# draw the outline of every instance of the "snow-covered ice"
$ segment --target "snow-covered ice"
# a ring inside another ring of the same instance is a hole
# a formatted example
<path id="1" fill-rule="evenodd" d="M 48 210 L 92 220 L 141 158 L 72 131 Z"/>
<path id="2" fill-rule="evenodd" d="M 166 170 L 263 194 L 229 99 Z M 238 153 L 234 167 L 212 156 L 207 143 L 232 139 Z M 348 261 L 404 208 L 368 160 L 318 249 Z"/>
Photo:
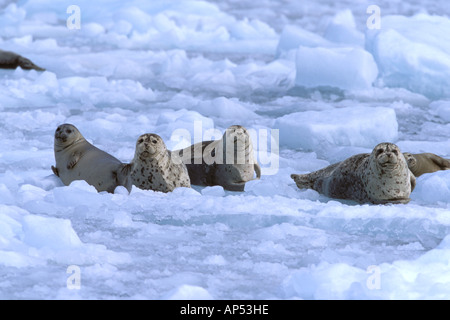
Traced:
<path id="1" fill-rule="evenodd" d="M 313 171 L 361 152 L 368 152 L 381 141 L 396 142 L 404 152 L 431 152 L 450 159 L 449 55 L 450 13 L 446 1 L 378 2 L 381 12 L 381 29 L 368 29 L 368 1 L 250 1 L 246 0 L 196 1 L 76 1 L 81 17 L 80 29 L 68 27 L 70 1 L 27 0 L 0 2 L 0 49 L 18 52 L 48 71 L 0 70 L 0 299 L 446 299 L 450 299 L 450 170 L 420 176 L 408 205 L 362 205 L 327 198 L 312 190 L 298 190 L 289 174 Z M 133 188 L 130 194 L 120 187 L 114 194 L 100 193 L 83 181 L 76 181 L 66 187 L 52 172 L 54 131 L 61 122 L 75 124 L 88 141 L 125 162 L 132 160 L 137 137 L 146 132 L 158 133 L 172 150 L 206 139 L 218 138 L 229 125 L 241 124 L 253 133 L 255 154 L 262 165 L 262 179 L 248 182 L 244 192 L 229 192 L 220 187 L 179 188 L 168 194 Z"/>
<path id="2" fill-rule="evenodd" d="M 450 44 L 450 20 L 445 16 L 431 16 L 427 14 L 417 14 L 411 17 L 391 15 L 382 18 L 383 27 L 378 30 L 366 30 L 366 47 L 373 55 L 378 64 L 383 81 L 385 85 L 395 87 L 403 87 L 422 94 L 433 99 L 441 97 L 450 97 L 450 82 L 448 75 L 450 71 L 450 55 L 448 51 Z"/>

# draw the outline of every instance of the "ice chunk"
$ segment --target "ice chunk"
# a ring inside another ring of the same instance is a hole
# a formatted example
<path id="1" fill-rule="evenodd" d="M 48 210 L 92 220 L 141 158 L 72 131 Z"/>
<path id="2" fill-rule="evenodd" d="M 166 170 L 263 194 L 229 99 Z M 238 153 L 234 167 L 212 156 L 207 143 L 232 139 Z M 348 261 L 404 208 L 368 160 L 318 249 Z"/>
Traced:
<path id="1" fill-rule="evenodd" d="M 354 17 L 351 10 L 347 9 L 348 10 L 339 11 L 328 25 L 324 35 L 326 39 L 337 43 L 357 45 L 358 46 L 364 46 L 364 34 L 356 29 L 356 25 Z"/>
<path id="2" fill-rule="evenodd" d="M 199 113 L 195 111 L 189 111 L 185 109 L 183 109 L 176 111 L 170 111 L 162 112 L 158 118 L 156 123 L 156 127 L 155 131 L 165 140 L 166 145 L 169 150 L 174 150 L 184 148 L 194 143 L 203 141 L 203 136 L 206 131 L 214 129 L 214 121 L 211 119 L 203 116 Z"/>
<path id="3" fill-rule="evenodd" d="M 434 101 L 430 104 L 429 108 L 431 113 L 435 114 L 447 122 L 450 122 L 450 101 L 438 100 L 440 101 Z"/>
<path id="4" fill-rule="evenodd" d="M 1 29 L 0 34 L 3 35 L 7 36 L 13 30 L 15 30 L 10 26 L 13 26 L 17 24 L 19 24 L 24 20 L 26 16 L 26 12 L 23 8 L 19 7 L 14 3 L 12 3 L 2 10 L 2 12 L 0 22 Z"/>
<path id="5" fill-rule="evenodd" d="M 194 197 L 201 196 L 201 194 L 194 189 L 193 188 L 183 187 L 177 187 L 179 188 L 175 188 L 171 193 L 172 196 L 176 196 L 176 197 L 180 196 L 189 197 Z"/>
<path id="6" fill-rule="evenodd" d="M 398 125 L 395 112 L 393 109 L 382 107 L 348 107 L 322 111 L 310 111 L 293 113 L 279 118 L 275 121 L 274 127 L 280 129 L 280 144 L 292 148 L 299 148 L 309 150 L 314 150 L 318 148 L 324 148 L 332 146 L 348 146 L 372 148 L 380 142 L 395 142 L 398 138 Z"/>
<path id="7" fill-rule="evenodd" d="M 414 92 L 420 93 L 430 98 L 450 97 L 450 80 L 448 76 L 450 72 L 450 21 L 447 17 L 433 16 L 421 14 L 410 17 L 400 16 L 387 16 L 383 17 L 381 29 L 366 30 L 366 49 L 372 53 L 379 67 L 380 75 L 384 84 L 390 87 L 402 87 Z"/>
<path id="8" fill-rule="evenodd" d="M 220 97 L 209 101 L 200 102 L 196 108 L 197 111 L 206 116 L 211 116 L 216 117 L 220 119 L 252 119 L 258 116 L 251 110 L 249 110 L 249 106 L 245 106 L 244 104 L 240 102 L 236 99 L 228 99 L 224 97 Z"/>
<path id="9" fill-rule="evenodd" d="M 450 203 L 450 170 L 446 170 L 428 174 L 426 174 L 418 178 L 417 181 L 415 190 L 411 193 L 411 199 L 416 200 L 430 204 L 435 204 L 439 202 Z"/>
<path id="10" fill-rule="evenodd" d="M 13 204 L 15 200 L 15 198 L 12 193 L 9 189 L 8 186 L 3 183 L 0 183 L 0 204 Z"/>
<path id="11" fill-rule="evenodd" d="M 35 248 L 41 248 L 45 247 L 55 249 L 70 249 L 74 247 L 78 247 L 82 245 L 82 243 L 78 236 L 72 228 L 70 220 L 47 217 L 43 217 L 35 215 L 26 215 L 23 220 L 24 242 Z"/>
<path id="12" fill-rule="evenodd" d="M 204 261 L 205 264 L 221 266 L 226 265 L 227 263 L 226 259 L 221 255 L 211 255 L 207 257 L 206 258 Z"/>
<path id="13" fill-rule="evenodd" d="M 295 272 L 285 280 L 282 286 L 286 295 L 290 298 L 317 299 L 350 299 L 355 287 L 354 284 L 366 284 L 367 275 L 365 271 L 348 265 L 344 263 L 331 264 L 325 263 L 321 263 L 316 267 L 309 269 L 301 269 Z"/>
<path id="14" fill-rule="evenodd" d="M 225 196 L 225 192 L 222 186 L 212 186 L 208 187 L 205 187 L 205 188 L 201 190 L 201 194 L 204 195 L 212 196 L 216 196 L 220 197 Z"/>
<path id="15" fill-rule="evenodd" d="M 363 49 L 357 47 L 333 48 L 319 47 L 313 48 L 302 46 L 297 50 L 296 63 L 296 84 L 307 88 L 323 86 L 335 87 L 346 90 L 362 90 L 371 88 L 378 75 L 378 68 L 371 54 Z"/>
<path id="16" fill-rule="evenodd" d="M 209 292 L 205 289 L 201 287 L 192 285 L 181 285 L 166 295 L 163 299 L 166 300 L 212 300 L 213 298 Z"/>
<path id="17" fill-rule="evenodd" d="M 265 179 L 248 181 L 245 185 L 245 191 L 249 193 L 253 194 L 257 196 L 268 197 L 282 196 L 289 197 L 293 197 L 293 198 L 297 196 L 297 191 L 289 186 L 292 180 L 290 181 L 289 175 L 286 171 L 279 174 L 284 173 L 283 178 L 280 178 L 272 176 Z"/>
<path id="18" fill-rule="evenodd" d="M 289 26 L 285 26 L 280 36 L 277 48 L 277 56 L 279 56 L 283 53 L 287 52 L 293 49 L 297 49 L 301 46 L 308 47 L 326 47 L 331 46 L 331 43 L 327 40 L 316 34 L 299 27 L 291 25 L 287 25 Z"/>

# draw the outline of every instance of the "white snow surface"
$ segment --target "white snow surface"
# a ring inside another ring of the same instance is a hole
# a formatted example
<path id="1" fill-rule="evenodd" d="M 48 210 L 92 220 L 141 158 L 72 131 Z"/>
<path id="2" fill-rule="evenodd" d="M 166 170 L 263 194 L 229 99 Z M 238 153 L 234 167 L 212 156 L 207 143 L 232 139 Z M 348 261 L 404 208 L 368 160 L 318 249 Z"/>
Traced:
<path id="1" fill-rule="evenodd" d="M 450 110 L 449 91 L 450 13 L 447 1 L 381 1 L 381 30 L 367 30 L 369 1 L 251 1 L 247 0 L 195 1 L 76 1 L 81 13 L 81 30 L 67 27 L 69 1 L 25 0 L 12 2 L 0 1 L 0 49 L 20 53 L 48 71 L 0 70 L 0 299 L 450 299 L 450 170 L 420 176 L 408 205 L 358 205 L 352 202 L 329 199 L 311 190 L 298 190 L 289 174 L 311 172 L 361 152 L 369 152 L 378 142 L 391 141 L 410 152 L 432 152 L 450 159 Z M 133 159 L 136 137 L 149 131 L 160 135 L 171 150 L 207 139 L 218 138 L 229 125 L 240 124 L 252 131 L 255 153 L 262 166 L 262 179 L 248 182 L 244 192 L 229 192 L 220 187 L 180 188 L 169 194 L 117 187 L 115 194 L 98 193 L 82 180 L 65 187 L 49 168 L 54 165 L 53 136 L 58 124 L 73 123 L 90 142 L 126 163 Z"/>

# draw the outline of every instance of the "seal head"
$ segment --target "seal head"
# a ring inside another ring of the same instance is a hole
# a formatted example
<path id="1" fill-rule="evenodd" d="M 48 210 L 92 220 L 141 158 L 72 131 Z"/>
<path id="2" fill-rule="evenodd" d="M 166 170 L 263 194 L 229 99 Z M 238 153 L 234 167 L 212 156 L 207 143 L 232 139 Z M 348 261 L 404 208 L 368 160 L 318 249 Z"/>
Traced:
<path id="1" fill-rule="evenodd" d="M 373 150 L 368 160 L 369 165 L 365 174 L 361 177 L 365 183 L 367 192 L 371 202 L 376 203 L 405 203 L 409 202 L 409 197 L 415 186 L 415 177 L 410 171 L 406 160 L 404 156 L 396 145 L 392 143 L 379 143 Z"/>

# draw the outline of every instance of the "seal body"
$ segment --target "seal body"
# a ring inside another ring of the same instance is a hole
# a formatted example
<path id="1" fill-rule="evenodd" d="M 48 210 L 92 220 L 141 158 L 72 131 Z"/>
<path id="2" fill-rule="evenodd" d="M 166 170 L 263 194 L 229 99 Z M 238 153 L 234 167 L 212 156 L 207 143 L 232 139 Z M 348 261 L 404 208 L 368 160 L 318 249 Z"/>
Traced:
<path id="1" fill-rule="evenodd" d="M 253 179 L 256 171 L 256 178 L 259 179 L 261 175 L 261 169 L 253 154 L 253 147 L 252 142 L 247 130 L 243 126 L 235 125 L 227 128 L 221 140 L 207 141 L 195 144 L 185 149 L 174 151 L 182 160 L 186 164 L 192 184 L 203 186 L 208 186 L 221 185 L 225 190 L 236 191 L 244 191 L 245 183 Z"/>
<path id="2" fill-rule="evenodd" d="M 351 157 L 341 162 L 329 166 L 325 168 L 309 174 L 290 175 L 300 189 L 307 188 L 314 189 L 320 193 L 332 198 L 353 200 L 362 203 L 384 204 L 387 203 L 408 203 L 410 194 L 415 186 L 415 178 L 409 169 L 405 158 L 396 145 L 391 143 L 381 143 L 375 147 L 371 154 L 359 154 Z"/>
<path id="3" fill-rule="evenodd" d="M 98 192 L 105 191 L 113 193 L 117 186 L 124 186 L 130 192 L 132 187 L 131 180 L 127 169 L 127 165 L 106 152 L 99 149 L 88 142 L 85 139 L 76 127 L 70 124 L 62 124 L 56 129 L 54 147 L 56 166 L 52 166 L 53 171 L 62 181 L 66 186 L 76 180 L 84 180 L 89 184 L 95 187 Z"/>
<path id="4" fill-rule="evenodd" d="M 28 59 L 17 54 L 12 52 L 0 50 L 0 68 L 7 69 L 15 69 L 20 66 L 21 68 L 25 70 L 29 70 L 33 69 L 39 71 L 44 71 L 46 70 L 36 65 Z"/>
<path id="5" fill-rule="evenodd" d="M 427 153 L 413 154 L 404 152 L 404 155 L 407 161 L 409 168 L 416 178 L 426 173 L 431 173 L 442 170 L 450 170 L 450 160 L 443 158 L 432 153 Z"/>
<path id="6" fill-rule="evenodd" d="M 129 165 L 130 176 L 134 185 L 140 189 L 166 192 L 170 192 L 179 187 L 191 187 L 190 180 L 186 166 L 181 161 L 177 162 L 172 159 L 172 153 L 166 147 L 164 142 L 161 137 L 155 134 L 143 134 L 138 139 L 136 145 L 135 155 L 132 161 Z"/>

